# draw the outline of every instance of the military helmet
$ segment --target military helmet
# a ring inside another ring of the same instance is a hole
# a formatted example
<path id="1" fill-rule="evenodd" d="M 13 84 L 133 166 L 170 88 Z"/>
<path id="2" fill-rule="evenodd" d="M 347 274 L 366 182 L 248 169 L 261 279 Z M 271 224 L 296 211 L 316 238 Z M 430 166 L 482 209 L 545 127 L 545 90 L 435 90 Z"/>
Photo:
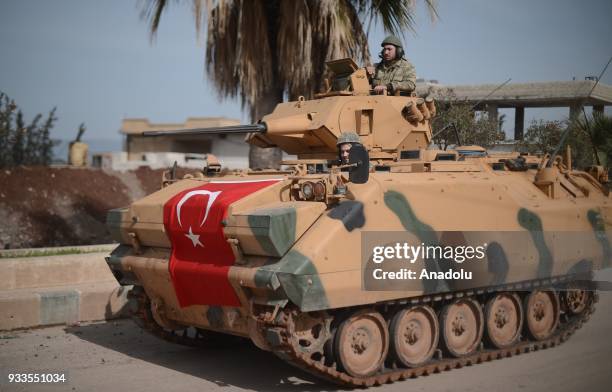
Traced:
<path id="1" fill-rule="evenodd" d="M 338 138 L 337 140 L 337 144 L 336 145 L 338 146 L 345 143 L 361 143 L 359 136 L 354 132 L 350 131 L 348 132 L 342 132 Z"/>
<path id="2" fill-rule="evenodd" d="M 381 46 L 384 46 L 389 44 L 397 47 L 402 48 L 403 46 L 400 39 L 397 37 L 393 35 L 389 35 L 382 41 Z"/>

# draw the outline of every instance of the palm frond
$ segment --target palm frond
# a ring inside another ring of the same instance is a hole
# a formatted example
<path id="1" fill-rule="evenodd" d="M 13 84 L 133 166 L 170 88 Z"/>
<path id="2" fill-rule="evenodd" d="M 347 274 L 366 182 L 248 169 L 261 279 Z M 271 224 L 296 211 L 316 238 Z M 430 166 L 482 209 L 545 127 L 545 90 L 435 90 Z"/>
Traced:
<path id="1" fill-rule="evenodd" d="M 206 68 L 209 77 L 217 89 L 220 96 L 226 96 L 235 97 L 240 93 L 242 105 L 252 110 L 256 106 L 259 99 L 274 81 L 272 75 L 274 69 L 271 49 L 268 38 L 268 23 L 264 0 L 219 0 L 207 9 L 208 29 L 206 51 Z"/>
<path id="2" fill-rule="evenodd" d="M 149 21 L 149 25 L 150 39 L 153 40 L 158 30 L 162 15 L 166 9 L 168 4 L 167 0 L 146 0 L 142 8 L 141 17 Z"/>
<path id="3" fill-rule="evenodd" d="M 580 123 L 582 128 L 592 135 L 593 143 L 597 146 L 605 145 L 607 143 L 612 139 L 612 117 L 601 114 L 594 114 L 592 118 L 588 122 L 585 118 Z"/>
<path id="4" fill-rule="evenodd" d="M 196 32 L 199 35 L 201 31 L 201 27 L 203 18 L 203 9 L 208 6 L 207 5 L 203 7 L 203 0 L 192 0 L 192 10 Z M 210 3 L 211 0 L 209 0 Z"/>
<path id="5" fill-rule="evenodd" d="M 415 33 L 416 29 L 415 13 L 416 9 L 416 0 L 353 0 L 355 7 L 363 17 L 369 23 L 381 21 L 385 31 L 397 35 L 404 35 L 405 30 L 409 30 Z M 438 19 L 436 0 L 424 0 L 432 22 Z"/>
<path id="6" fill-rule="evenodd" d="M 158 31 L 162 16 L 167 9 L 169 4 L 169 0 L 140 0 L 144 3 L 141 7 L 141 17 L 149 21 L 149 31 L 151 40 L 154 39 Z M 204 0 L 192 0 L 192 10 L 194 18 L 194 23 L 196 28 L 196 32 L 199 33 L 201 29 L 203 10 L 203 4 Z M 209 5 L 213 0 L 208 0 Z M 174 0 L 178 3 L 181 0 Z"/>
<path id="7" fill-rule="evenodd" d="M 350 2 L 343 0 L 299 0 L 281 2 L 280 9 L 278 39 L 277 43 L 279 64 L 279 76 L 286 86 L 288 95 L 292 100 L 301 95 L 309 96 L 320 89 L 325 71 L 325 62 L 332 59 L 351 57 L 359 61 L 369 62 L 369 52 L 367 44 L 367 38 L 357 14 Z"/>
<path id="8" fill-rule="evenodd" d="M 430 17 L 430 21 L 433 23 L 440 19 L 440 17 L 437 11 L 437 7 L 436 0 L 423 0 L 426 4 L 428 13 Z"/>
<path id="9" fill-rule="evenodd" d="M 291 100 L 300 95 L 309 96 L 320 89 L 326 72 L 325 62 L 332 59 L 351 57 L 365 64 L 370 64 L 367 34 L 364 28 L 364 21 L 381 20 L 386 31 L 402 35 L 407 28 L 414 31 L 416 0 L 191 0 L 196 30 L 199 36 L 203 21 L 207 23 L 206 50 L 205 66 L 207 75 L 215 87 L 220 97 L 240 97 L 243 108 L 247 108 L 255 121 L 262 112 L 263 102 L 272 95 L 281 101 L 285 92 Z M 168 8 L 169 0 L 145 0 L 143 14 L 149 21 L 152 40 L 157 32 L 163 12 Z M 438 17 L 434 0 L 424 0 L 432 17 Z"/>

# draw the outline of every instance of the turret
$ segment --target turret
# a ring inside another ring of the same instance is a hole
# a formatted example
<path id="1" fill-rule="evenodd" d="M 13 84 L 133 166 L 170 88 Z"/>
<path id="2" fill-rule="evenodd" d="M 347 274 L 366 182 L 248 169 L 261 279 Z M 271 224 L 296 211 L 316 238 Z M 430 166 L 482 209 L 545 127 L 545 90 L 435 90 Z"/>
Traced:
<path id="1" fill-rule="evenodd" d="M 262 147 L 278 147 L 289 154 L 297 155 L 299 159 L 335 159 L 337 155 L 336 141 L 342 132 L 357 132 L 371 159 L 378 160 L 397 160 L 403 150 L 426 149 L 432 138 L 431 121 L 436 112 L 435 104 L 432 98 L 425 99 L 411 96 L 398 96 L 372 95 L 365 68 L 358 68 L 352 59 L 329 61 L 328 66 L 334 75 L 331 82 L 326 83 L 326 89 L 309 101 L 302 96 L 296 101 L 281 103 L 277 105 L 273 112 L 263 117 L 258 124 L 213 128 L 143 132 L 147 136 L 166 135 L 182 135 L 232 133 L 247 133 L 246 142 Z"/>

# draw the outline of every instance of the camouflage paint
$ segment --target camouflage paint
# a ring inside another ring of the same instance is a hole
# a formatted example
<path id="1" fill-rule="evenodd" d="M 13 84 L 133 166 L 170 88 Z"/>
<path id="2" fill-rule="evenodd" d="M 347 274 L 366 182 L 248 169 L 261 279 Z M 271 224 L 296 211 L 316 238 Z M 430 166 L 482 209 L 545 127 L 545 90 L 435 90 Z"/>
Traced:
<path id="1" fill-rule="evenodd" d="M 120 243 L 122 242 L 121 231 L 122 215 L 122 211 L 126 211 L 126 208 L 120 208 L 116 209 L 112 209 L 107 212 L 106 219 L 106 226 L 111 235 L 112 239 Z"/>
<path id="2" fill-rule="evenodd" d="M 537 278 L 541 278 L 550 277 L 552 273 L 553 262 L 551 253 L 544 239 L 543 226 L 541 220 L 538 215 L 522 207 L 518 212 L 517 217 L 520 226 L 529 231 L 530 235 L 539 254 L 539 258 Z"/>
<path id="3" fill-rule="evenodd" d="M 223 319 L 223 311 L 221 307 L 219 306 L 209 306 L 208 310 L 206 312 L 206 316 L 208 321 L 210 325 L 211 326 L 215 328 L 222 328 L 224 324 Z"/>
<path id="4" fill-rule="evenodd" d="M 491 279 L 490 285 L 498 285 L 506 282 L 508 272 L 509 268 L 509 264 L 505 252 L 503 248 L 499 243 L 494 241 L 490 243 L 487 247 L 486 254 L 488 266 L 488 272 L 493 274 L 492 281 Z"/>
<path id="5" fill-rule="evenodd" d="M 264 251 L 269 255 L 279 257 L 283 256 L 290 248 L 294 243 L 296 239 L 296 208 L 288 207 L 286 208 L 278 208 L 256 211 L 248 216 L 248 223 L 256 239 Z"/>
<path id="6" fill-rule="evenodd" d="M 256 287 L 261 288 L 265 288 L 275 290 L 280 287 L 280 283 L 274 271 L 262 269 L 261 267 L 272 266 L 279 262 L 279 258 L 268 258 L 263 265 L 255 271 L 254 280 Z"/>
<path id="7" fill-rule="evenodd" d="M 444 246 L 466 246 L 467 242 L 464 233 L 461 231 L 445 231 L 440 233 L 440 238 L 437 244 Z M 445 271 L 451 270 L 452 271 L 460 271 L 464 265 L 456 263 L 452 258 L 445 258 L 443 254 L 437 261 L 438 270 Z M 449 290 L 456 290 L 459 288 L 460 282 L 454 279 L 451 279 L 446 281 Z"/>
<path id="8" fill-rule="evenodd" d="M 280 283 L 277 276 L 275 272 L 259 268 L 255 273 L 254 279 L 255 285 L 259 288 L 265 288 L 275 290 L 280 287 Z"/>
<path id="9" fill-rule="evenodd" d="M 612 257 L 609 240 L 606 234 L 605 227 L 604 219 L 598 211 L 594 210 L 588 210 L 587 215 L 588 219 L 595 233 L 596 238 L 601 245 L 603 250 L 603 263 L 602 268 L 606 268 L 610 266 L 611 258 Z"/>
<path id="10" fill-rule="evenodd" d="M 126 271 L 122 266 L 122 258 L 126 256 L 132 255 L 133 246 L 125 245 L 120 245 L 114 249 L 108 257 L 106 257 L 106 261 L 113 274 L 120 284 L 124 285 L 129 284 L 133 284 L 138 281 L 137 276 L 131 271 Z"/>
<path id="11" fill-rule="evenodd" d="M 568 270 L 567 274 L 582 274 L 587 273 L 593 270 L 593 264 L 592 260 L 582 259 L 576 263 Z"/>
<path id="12" fill-rule="evenodd" d="M 332 219 L 341 220 L 346 230 L 350 232 L 356 228 L 360 228 L 364 226 L 365 222 L 364 207 L 362 202 L 357 201 L 345 200 L 340 203 L 329 211 L 327 215 Z"/>
<path id="13" fill-rule="evenodd" d="M 291 250 L 282 258 L 277 263 L 263 266 L 258 269 L 255 274 L 255 278 L 256 285 L 263 287 L 268 285 L 275 278 L 277 278 L 287 297 L 303 311 L 313 311 L 317 310 L 328 309 L 329 305 L 326 294 L 316 268 L 310 259 L 296 250 Z"/>
<path id="14" fill-rule="evenodd" d="M 404 195 L 396 191 L 391 190 L 384 193 L 384 200 L 387 207 L 393 211 L 398 217 L 405 230 L 415 235 L 422 242 L 427 246 L 431 245 L 434 246 L 438 245 L 436 235 L 432 227 L 419 220 Z M 422 279 L 423 289 L 426 294 L 439 291 L 449 291 L 448 283 L 444 280 L 438 280 Z M 440 268 L 437 261 L 433 260 L 425 260 L 425 267 L 428 272 L 439 272 Z"/>

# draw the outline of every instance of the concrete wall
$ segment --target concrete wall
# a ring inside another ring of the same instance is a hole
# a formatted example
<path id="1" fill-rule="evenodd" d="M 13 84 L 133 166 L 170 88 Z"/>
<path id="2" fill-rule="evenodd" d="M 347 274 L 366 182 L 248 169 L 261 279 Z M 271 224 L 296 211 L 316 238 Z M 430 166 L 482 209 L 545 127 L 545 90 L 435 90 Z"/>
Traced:
<path id="1" fill-rule="evenodd" d="M 94 154 L 92 162 L 92 166 L 106 170 L 122 171 L 135 170 L 142 166 L 148 167 L 152 169 L 170 169 L 176 161 L 179 167 L 194 169 L 201 169 L 206 166 L 205 154 L 190 154 L 166 152 L 162 153 L 158 152 L 150 152 L 141 154 L 141 159 L 137 160 L 129 160 L 126 152 L 113 152 L 111 153 Z"/>
<path id="2" fill-rule="evenodd" d="M 145 119 L 125 119 L 122 124 L 121 131 L 126 137 L 126 149 L 128 153 L 128 160 L 142 160 L 144 155 L 149 152 L 157 152 L 196 153 L 200 154 L 213 153 L 221 162 L 222 166 L 231 169 L 242 169 L 248 167 L 248 157 L 249 145 L 244 142 L 245 135 L 239 134 L 231 134 L 225 135 L 217 134 L 192 136 L 184 135 L 144 137 L 140 134 L 144 131 L 169 131 L 173 130 L 232 126 L 240 124 L 238 120 L 219 117 L 202 117 L 200 118 L 189 118 L 183 123 L 152 123 Z"/>
<path id="3" fill-rule="evenodd" d="M 0 258 L 0 330 L 7 330 L 61 324 L 70 324 L 82 321 L 104 320 L 128 315 L 127 289 L 118 285 L 104 259 L 110 253 L 105 251 L 94 253 L 33 257 Z"/>

